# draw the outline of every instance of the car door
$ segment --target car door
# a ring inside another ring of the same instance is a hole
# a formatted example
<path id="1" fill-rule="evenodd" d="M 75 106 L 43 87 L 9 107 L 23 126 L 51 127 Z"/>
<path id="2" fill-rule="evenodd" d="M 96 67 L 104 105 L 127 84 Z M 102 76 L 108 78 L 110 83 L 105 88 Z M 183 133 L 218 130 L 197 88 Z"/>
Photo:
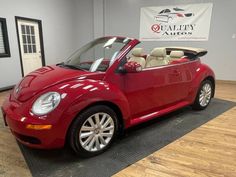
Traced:
<path id="1" fill-rule="evenodd" d="M 182 100 L 185 95 L 185 92 L 183 86 L 183 80 L 182 65 L 166 65 L 152 68 L 148 68 L 144 69 L 140 72 L 136 73 L 126 73 L 124 77 L 123 76 L 124 82 L 124 92 L 129 102 L 130 106 L 131 113 L 133 118 L 141 117 L 142 116 L 164 108 L 174 104 Z"/>

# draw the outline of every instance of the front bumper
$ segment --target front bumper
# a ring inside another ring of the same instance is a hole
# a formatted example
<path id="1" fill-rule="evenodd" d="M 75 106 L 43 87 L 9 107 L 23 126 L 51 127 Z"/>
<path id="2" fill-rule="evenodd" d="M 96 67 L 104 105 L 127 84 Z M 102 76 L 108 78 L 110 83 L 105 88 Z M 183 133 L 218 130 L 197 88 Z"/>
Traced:
<path id="1" fill-rule="evenodd" d="M 16 105 L 16 102 L 11 102 L 10 100 L 6 100 L 3 105 L 2 109 L 3 117 L 6 126 L 7 125 L 8 125 L 12 133 L 16 138 L 18 141 L 30 147 L 44 149 L 59 148 L 64 146 L 65 140 L 66 131 L 64 127 L 62 127 L 60 123 L 54 119 L 50 118 L 44 119 L 35 118 L 33 115 L 27 114 L 22 113 L 22 107 L 24 107 L 24 105 Z M 38 130 L 30 129 L 25 127 L 30 124 L 37 125 L 51 125 L 53 126 L 49 129 Z M 49 120 L 53 120 L 54 121 L 49 121 Z"/>

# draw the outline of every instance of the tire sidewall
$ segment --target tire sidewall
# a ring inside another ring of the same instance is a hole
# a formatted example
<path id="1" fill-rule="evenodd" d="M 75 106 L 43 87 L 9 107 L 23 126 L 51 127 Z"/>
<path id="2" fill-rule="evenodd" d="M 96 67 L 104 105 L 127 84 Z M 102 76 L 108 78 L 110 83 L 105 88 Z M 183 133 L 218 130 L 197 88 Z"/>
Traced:
<path id="1" fill-rule="evenodd" d="M 103 152 L 110 147 L 114 140 L 117 134 L 118 129 L 118 125 L 117 116 L 115 112 L 110 108 L 108 106 L 102 105 L 98 105 L 89 108 L 79 114 L 74 121 L 71 127 L 70 132 L 70 144 L 73 150 L 80 156 L 85 157 L 89 157 L 97 155 Z M 80 130 L 82 126 L 87 119 L 94 114 L 98 113 L 99 112 L 103 112 L 109 115 L 110 115 L 114 122 L 115 130 L 114 128 L 114 133 L 109 143 L 102 149 L 98 151 L 94 152 L 86 151 L 88 150 L 84 149 L 80 143 L 79 134 L 80 134 Z"/>
<path id="2" fill-rule="evenodd" d="M 198 91 L 197 94 L 195 101 L 193 105 L 193 108 L 197 110 L 202 110 L 204 109 L 210 104 L 212 96 L 213 96 L 213 85 L 211 81 L 209 80 L 206 80 L 202 81 Z M 199 101 L 199 99 L 201 92 L 202 89 L 205 84 L 209 84 L 211 88 L 211 96 L 209 101 L 207 105 L 206 106 L 202 106 Z"/>

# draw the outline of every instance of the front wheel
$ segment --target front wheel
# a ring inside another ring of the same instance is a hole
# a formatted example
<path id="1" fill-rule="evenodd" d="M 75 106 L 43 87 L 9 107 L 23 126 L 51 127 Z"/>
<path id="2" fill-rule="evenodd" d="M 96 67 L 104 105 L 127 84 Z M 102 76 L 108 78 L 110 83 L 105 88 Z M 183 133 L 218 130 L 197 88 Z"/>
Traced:
<path id="1" fill-rule="evenodd" d="M 76 118 L 71 127 L 70 132 L 70 144 L 72 148 L 79 156 L 88 157 L 94 156 L 99 154 L 103 152 L 110 146 L 114 139 L 116 135 L 117 131 L 117 117 L 115 112 L 110 108 L 104 105 L 99 105 L 90 108 L 84 111 Z"/>
<path id="2" fill-rule="evenodd" d="M 211 100 L 213 93 L 213 88 L 214 90 L 212 82 L 210 80 L 206 80 L 202 82 L 199 90 L 196 97 L 194 104 L 192 105 L 193 109 L 198 110 L 202 110 L 206 108 L 209 104 Z"/>

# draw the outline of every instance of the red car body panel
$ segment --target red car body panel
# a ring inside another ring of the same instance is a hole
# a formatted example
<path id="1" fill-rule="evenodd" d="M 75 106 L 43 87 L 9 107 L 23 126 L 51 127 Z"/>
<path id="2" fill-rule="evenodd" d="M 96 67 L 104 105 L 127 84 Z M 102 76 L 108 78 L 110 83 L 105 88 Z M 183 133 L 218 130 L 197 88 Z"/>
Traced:
<path id="1" fill-rule="evenodd" d="M 83 110 L 92 105 L 101 103 L 114 106 L 120 111 L 121 115 L 120 120 L 124 126 L 123 128 L 127 128 L 170 112 L 187 105 L 191 105 L 194 101 L 201 82 L 208 77 L 214 78 L 214 73 L 208 66 L 203 64 L 197 59 L 192 61 L 152 68 L 147 68 L 137 73 L 122 73 L 118 72 L 119 64 L 124 60 L 126 55 L 139 41 L 133 38 L 122 50 L 118 55 L 114 63 L 108 68 L 106 72 L 89 72 L 64 68 L 57 66 L 47 66 L 33 72 L 28 75 L 16 86 L 19 90 L 14 89 L 4 103 L 2 108 L 5 120 L 16 137 L 22 143 L 35 148 L 58 148 L 64 145 L 69 127 L 78 114 Z M 62 99 L 58 107 L 51 112 L 43 116 L 38 116 L 32 113 L 31 109 L 33 104 L 39 96 L 50 91 L 55 91 L 61 94 Z M 52 125 L 51 130 L 34 130 L 25 128 L 27 124 L 42 125 Z M 32 137 L 40 141 L 36 144 L 26 140 Z"/>

